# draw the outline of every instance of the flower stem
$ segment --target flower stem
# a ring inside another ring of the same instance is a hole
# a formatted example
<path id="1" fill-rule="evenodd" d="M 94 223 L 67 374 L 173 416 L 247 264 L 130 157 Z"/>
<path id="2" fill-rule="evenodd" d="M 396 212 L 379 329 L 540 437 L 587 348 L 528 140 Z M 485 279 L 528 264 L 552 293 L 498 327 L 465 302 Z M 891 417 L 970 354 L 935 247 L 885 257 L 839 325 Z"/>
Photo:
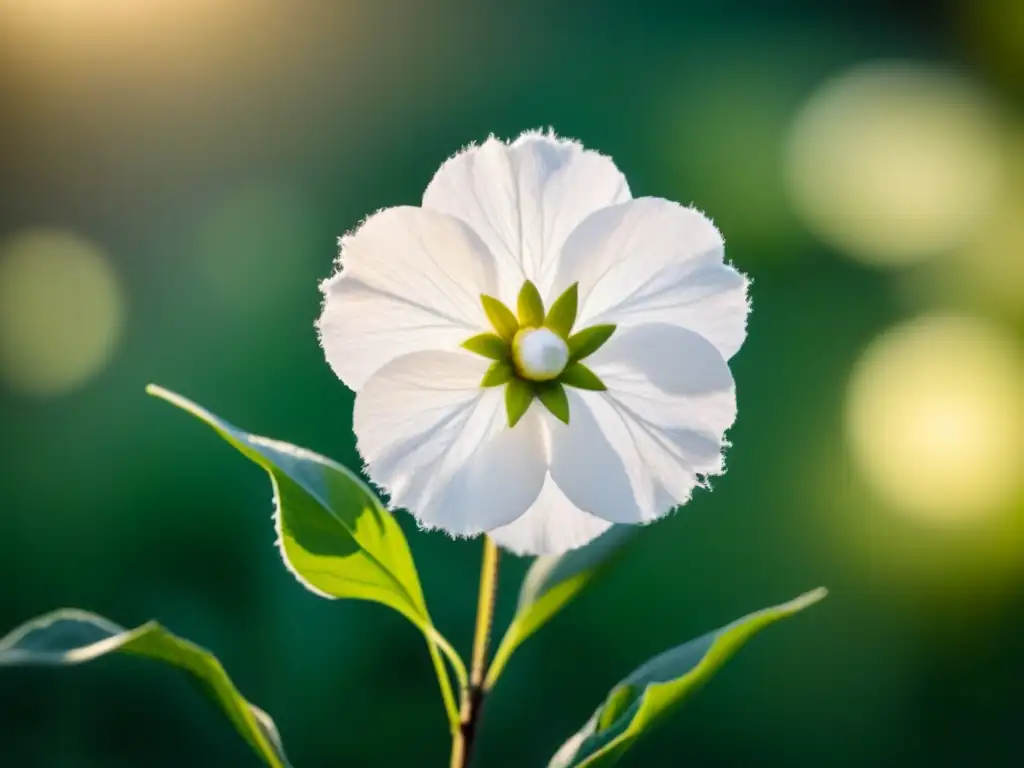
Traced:
<path id="1" fill-rule="evenodd" d="M 443 659 L 436 643 L 433 639 L 428 639 L 428 648 L 439 682 L 442 697 L 447 715 L 452 726 L 457 726 L 459 722 L 459 714 L 450 679 Z"/>
<path id="2" fill-rule="evenodd" d="M 492 627 L 498 578 L 499 553 L 496 545 L 490 538 L 485 536 L 481 570 L 476 623 L 469 681 L 469 685 L 463 688 L 459 727 L 454 732 L 450 768 L 469 768 L 473 753 L 486 691 L 484 685 L 490 636 Z"/>

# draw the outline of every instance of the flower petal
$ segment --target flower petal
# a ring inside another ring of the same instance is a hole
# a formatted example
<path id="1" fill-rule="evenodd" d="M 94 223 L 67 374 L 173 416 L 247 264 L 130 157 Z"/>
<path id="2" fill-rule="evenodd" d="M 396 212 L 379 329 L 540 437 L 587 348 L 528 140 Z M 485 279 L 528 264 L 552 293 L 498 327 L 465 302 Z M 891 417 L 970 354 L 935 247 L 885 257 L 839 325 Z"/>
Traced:
<path id="1" fill-rule="evenodd" d="M 746 277 L 724 262 L 723 238 L 712 222 L 696 210 L 660 198 L 640 198 L 594 212 L 576 228 L 565 243 L 554 286 L 563 289 L 579 280 L 580 305 L 577 328 L 606 323 L 624 326 L 664 322 L 694 331 L 711 341 L 727 360 L 732 357 L 744 342 L 748 311 Z"/>
<path id="2" fill-rule="evenodd" d="M 463 222 L 454 217 L 410 207 L 387 208 L 366 220 L 357 230 L 341 239 L 340 271 L 321 285 L 326 300 L 317 326 L 327 360 L 338 376 L 353 390 L 358 390 L 372 373 L 391 360 L 417 350 L 454 349 L 471 336 L 489 330 L 480 300 L 480 294 L 497 291 L 497 267 L 494 259 L 478 236 Z"/>
<path id="3" fill-rule="evenodd" d="M 525 514 L 510 524 L 490 531 L 488 535 L 500 546 L 518 555 L 558 555 L 587 544 L 611 527 L 611 523 L 582 511 L 569 500 L 548 474 L 540 495 Z"/>
<path id="4" fill-rule="evenodd" d="M 687 501 L 703 476 L 721 473 L 724 432 L 736 418 L 735 394 L 731 372 L 718 350 L 698 333 L 665 324 L 633 327 L 618 333 L 587 362 L 608 387 L 606 393 L 570 389 L 570 425 L 551 424 L 551 475 L 568 498 L 579 508 L 604 519 L 620 523 L 645 523 L 661 517 L 674 507 Z"/>
<path id="5" fill-rule="evenodd" d="M 631 199 L 625 178 L 609 158 L 583 148 L 579 143 L 547 134 L 528 131 L 510 145 L 492 137 L 480 146 L 470 146 L 444 163 L 424 191 L 423 207 L 457 216 L 475 229 L 499 261 L 503 288 L 499 298 L 511 305 L 525 279 L 535 282 L 548 305 L 557 295 L 550 292 L 559 253 L 567 237 L 586 216 L 597 209 Z"/>
<path id="6" fill-rule="evenodd" d="M 428 352 L 411 353 L 390 362 L 374 374 L 356 394 L 353 423 L 359 449 L 371 480 L 390 494 L 392 506 L 407 508 L 425 527 L 442 529 L 454 535 L 472 535 L 508 524 L 523 515 L 539 496 L 548 469 L 536 404 L 512 430 L 507 427 L 503 387 L 482 389 L 479 385 L 489 361 L 467 352 Z"/>

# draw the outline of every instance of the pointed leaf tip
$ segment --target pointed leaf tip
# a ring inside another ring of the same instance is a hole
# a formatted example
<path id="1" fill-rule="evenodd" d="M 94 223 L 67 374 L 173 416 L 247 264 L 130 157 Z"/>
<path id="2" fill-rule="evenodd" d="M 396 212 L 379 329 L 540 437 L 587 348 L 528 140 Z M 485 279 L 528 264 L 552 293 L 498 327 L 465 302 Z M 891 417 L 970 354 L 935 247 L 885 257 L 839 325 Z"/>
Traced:
<path id="1" fill-rule="evenodd" d="M 752 637 L 775 622 L 792 616 L 824 598 L 828 592 L 821 587 L 785 603 L 752 613 L 724 627 L 658 655 L 639 667 L 617 685 L 584 726 L 562 746 L 549 763 L 548 768 L 605 768 L 616 763 L 636 740 L 650 730 L 674 708 L 684 702 L 704 684 Z"/>
<path id="2" fill-rule="evenodd" d="M 544 310 L 543 301 L 537 288 L 532 281 L 527 280 L 523 285 L 517 298 L 518 319 L 521 327 L 540 327 L 544 322 Z"/>
<path id="3" fill-rule="evenodd" d="M 447 655 L 461 682 L 466 676 L 465 665 L 431 622 L 413 558 L 398 522 L 363 481 L 348 468 L 304 448 L 244 432 L 187 399 L 161 387 L 150 385 L 146 391 L 189 413 L 213 428 L 227 443 L 270 475 L 274 494 L 275 522 L 279 550 L 289 571 L 309 590 L 322 597 L 360 599 L 384 604 L 400 613 L 420 629 L 430 644 L 435 644 Z"/>
<path id="4" fill-rule="evenodd" d="M 509 344 L 501 337 L 493 333 L 483 333 L 472 337 L 463 342 L 461 346 L 469 351 L 487 358 L 498 361 L 508 360 L 511 354 Z"/>
<path id="5" fill-rule="evenodd" d="M 512 378 L 506 387 L 505 398 L 506 409 L 509 427 L 513 429 L 528 409 L 535 395 L 533 387 L 519 378 Z"/>
<path id="6" fill-rule="evenodd" d="M 519 323 L 515 315 L 499 299 L 481 293 L 481 303 L 488 319 L 498 336 L 510 344 L 519 329 Z"/>
<path id="7" fill-rule="evenodd" d="M 146 386 L 145 391 L 149 395 L 162 400 L 192 415 L 211 426 L 217 431 L 223 433 L 223 428 L 231 428 L 213 414 L 193 401 L 173 391 L 152 383 Z"/>
<path id="8" fill-rule="evenodd" d="M 606 391 L 607 387 L 597 375 L 582 363 L 577 362 L 569 365 L 559 377 L 559 381 L 566 385 L 581 389 L 593 391 Z"/>
<path id="9" fill-rule="evenodd" d="M 145 387 L 145 392 L 147 395 L 172 402 L 183 398 L 172 391 L 165 388 L 160 385 L 153 383 L 148 383 Z"/>
<path id="10" fill-rule="evenodd" d="M 563 294 L 556 299 L 549 310 L 544 322 L 546 326 L 567 340 L 575 322 L 578 310 L 578 283 L 573 283 Z"/>
<path id="11" fill-rule="evenodd" d="M 616 325 L 602 324 L 586 328 L 571 336 L 568 341 L 570 356 L 570 362 L 577 362 L 591 355 L 603 346 L 611 337 L 616 329 Z"/>
<path id="12" fill-rule="evenodd" d="M 569 404 L 565 390 L 560 382 L 546 382 L 536 386 L 536 393 L 542 404 L 557 418 L 565 424 L 569 424 L 570 416 Z"/>
<path id="13" fill-rule="evenodd" d="M 484 388 L 499 386 L 508 382 L 513 378 L 514 374 L 513 368 L 508 362 L 502 361 L 497 361 L 491 364 L 485 373 L 480 385 Z"/>

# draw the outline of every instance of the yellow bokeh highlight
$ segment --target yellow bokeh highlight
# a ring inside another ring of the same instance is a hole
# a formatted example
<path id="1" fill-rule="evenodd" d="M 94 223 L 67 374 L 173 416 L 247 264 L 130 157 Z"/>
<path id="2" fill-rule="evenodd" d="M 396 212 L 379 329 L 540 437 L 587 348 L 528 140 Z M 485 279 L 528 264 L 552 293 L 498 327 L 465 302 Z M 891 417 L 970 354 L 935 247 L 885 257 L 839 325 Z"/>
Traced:
<path id="1" fill-rule="evenodd" d="M 170 83 L 184 82 L 200 88 L 232 66 L 240 49 L 255 43 L 249 34 L 239 34 L 239 24 L 263 23 L 269 4 L 232 0 L 12 0 L 0 0 L 0 43 L 10 64 L 17 67 L 21 79 L 46 93 L 55 88 L 64 97 L 84 85 L 96 88 L 96 77 L 105 89 L 120 89 L 142 77 L 150 78 L 150 87 L 158 90 Z"/>
<path id="2" fill-rule="evenodd" d="M 852 70 L 823 85 L 798 114 L 787 142 L 787 183 L 794 206 L 806 224 L 823 241 L 857 259 L 874 265 L 897 266 L 918 262 L 962 246 L 982 224 L 1003 190 L 1006 144 L 999 112 L 970 80 L 955 74 L 911 63 L 871 63 Z"/>
<path id="3" fill-rule="evenodd" d="M 1010 181 L 1006 192 L 971 239 L 947 257 L 934 260 L 922 269 L 908 270 L 895 285 L 899 295 L 917 312 L 923 307 L 941 307 L 948 310 L 953 308 L 996 318 L 1015 324 L 1024 319 L 1024 143 L 1018 139 L 1017 161 L 1009 166 Z"/>
<path id="4" fill-rule="evenodd" d="M 0 243 L 0 380 L 9 387 L 25 394 L 45 397 L 63 394 L 80 386 L 99 372 L 111 358 L 121 334 L 124 304 L 118 280 L 108 259 L 98 247 L 72 234 L 57 231 L 39 230 L 22 233 Z"/>
<path id="5" fill-rule="evenodd" d="M 891 330 L 872 342 L 857 363 L 850 382 L 846 408 L 846 430 L 853 455 L 868 483 L 891 507 L 927 524 L 945 527 L 973 525 L 1010 509 L 1021 490 L 1024 465 L 1024 355 L 1012 336 L 982 320 L 951 316 L 923 317 Z"/>
<path id="6" fill-rule="evenodd" d="M 8 2 L 4 0 L 3 21 L 12 29 L 41 38 L 58 39 L 77 36 L 79 42 L 99 34 L 108 38 L 121 38 L 140 33 L 158 34 L 212 20 L 227 8 L 240 6 L 236 0 L 31 0 Z"/>

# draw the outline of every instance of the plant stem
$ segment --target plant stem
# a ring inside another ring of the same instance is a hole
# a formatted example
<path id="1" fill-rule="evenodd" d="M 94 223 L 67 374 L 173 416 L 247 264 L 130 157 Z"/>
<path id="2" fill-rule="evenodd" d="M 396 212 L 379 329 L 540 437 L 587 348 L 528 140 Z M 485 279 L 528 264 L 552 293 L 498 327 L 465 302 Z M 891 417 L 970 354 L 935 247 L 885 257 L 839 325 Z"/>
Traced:
<path id="1" fill-rule="evenodd" d="M 459 723 L 459 713 L 448 673 L 443 659 L 436 643 L 433 639 L 428 639 L 428 649 L 437 675 L 446 712 L 450 722 L 453 727 Z"/>
<path id="2" fill-rule="evenodd" d="M 485 536 L 480 581 L 476 622 L 469 683 L 462 691 L 462 704 L 459 726 L 453 733 L 453 742 L 450 768 L 469 768 L 473 753 L 486 691 L 484 687 L 489 642 L 492 627 L 498 577 L 499 553 L 496 545 L 490 538 Z"/>

